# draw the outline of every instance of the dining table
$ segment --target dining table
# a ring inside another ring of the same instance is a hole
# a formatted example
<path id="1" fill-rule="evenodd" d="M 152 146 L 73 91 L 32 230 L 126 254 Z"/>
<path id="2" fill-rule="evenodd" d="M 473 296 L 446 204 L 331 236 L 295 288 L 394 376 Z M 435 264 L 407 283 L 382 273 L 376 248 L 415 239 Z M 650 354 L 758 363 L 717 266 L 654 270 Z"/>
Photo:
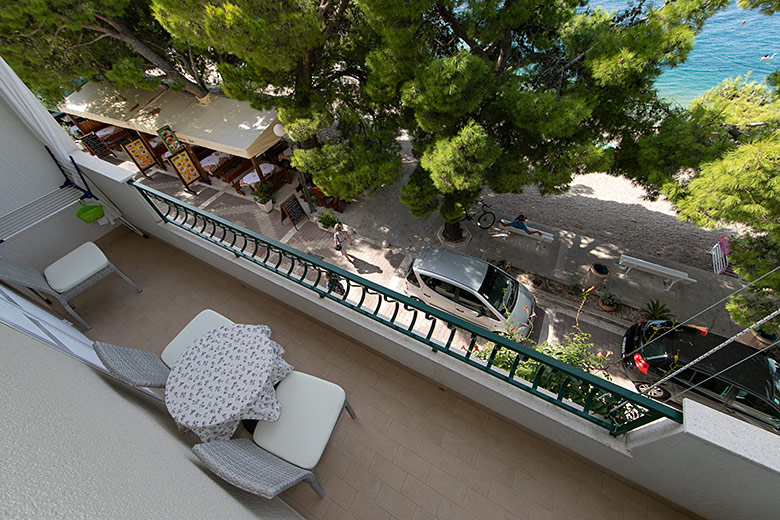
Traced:
<path id="1" fill-rule="evenodd" d="M 201 167 L 207 172 L 211 175 L 214 175 L 218 168 L 219 168 L 228 162 L 232 157 L 231 155 L 224 153 L 216 151 L 211 154 L 200 161 Z"/>
<path id="2" fill-rule="evenodd" d="M 266 325 L 230 324 L 211 330 L 198 338 L 186 349 L 172 367 L 165 386 L 165 402 L 169 412 L 181 431 L 192 431 L 204 442 L 230 439 L 243 419 L 274 421 L 279 418 L 281 407 L 276 397 L 274 387 L 294 369 L 283 359 L 284 351 L 282 346 L 270 339 L 271 331 Z"/>
<path id="3" fill-rule="evenodd" d="M 250 186 L 260 182 L 260 178 L 256 169 L 253 169 L 252 171 L 243 177 L 240 181 L 240 186 Z M 259 163 L 258 167 L 264 178 L 266 178 L 278 168 L 276 165 L 269 163 Z"/>

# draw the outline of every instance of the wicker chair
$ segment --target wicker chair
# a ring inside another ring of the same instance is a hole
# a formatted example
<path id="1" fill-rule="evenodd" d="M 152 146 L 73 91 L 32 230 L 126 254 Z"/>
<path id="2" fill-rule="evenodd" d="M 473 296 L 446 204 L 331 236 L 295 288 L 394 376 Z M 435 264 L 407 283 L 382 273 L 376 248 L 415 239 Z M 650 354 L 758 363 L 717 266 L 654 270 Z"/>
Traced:
<path id="1" fill-rule="evenodd" d="M 27 287 L 36 292 L 47 294 L 59 301 L 68 313 L 80 324 L 86 329 L 91 329 L 90 325 L 76 313 L 68 301 L 112 273 L 116 273 L 125 281 L 139 292 L 143 291 L 108 260 L 102 251 L 93 242 L 87 242 L 50 265 L 42 273 L 28 266 L 0 257 L 0 280 Z"/>
<path id="2" fill-rule="evenodd" d="M 282 413 L 277 421 L 258 421 L 252 440 L 244 438 L 198 444 L 192 450 L 210 470 L 228 482 L 244 490 L 269 499 L 301 481 L 307 481 L 321 498 L 326 496 L 311 470 L 319 461 L 341 413 L 345 408 L 354 420 L 355 414 L 341 386 L 294 370 L 280 382 L 276 390 L 277 397 L 282 407 Z"/>
<path id="3" fill-rule="evenodd" d="M 161 388 L 165 386 L 170 369 L 183 352 L 193 341 L 207 332 L 220 326 L 234 324 L 231 320 L 212 310 L 206 309 L 194 317 L 164 349 L 161 356 L 145 351 L 99 342 L 94 342 L 93 347 L 98 357 L 111 375 L 124 382 L 133 386 L 152 388 Z"/>

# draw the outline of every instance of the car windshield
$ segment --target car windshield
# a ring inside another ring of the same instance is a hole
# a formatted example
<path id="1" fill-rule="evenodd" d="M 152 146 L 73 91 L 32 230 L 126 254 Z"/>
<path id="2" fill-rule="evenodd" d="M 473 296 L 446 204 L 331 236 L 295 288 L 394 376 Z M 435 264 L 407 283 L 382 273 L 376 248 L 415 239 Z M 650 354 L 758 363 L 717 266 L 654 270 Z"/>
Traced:
<path id="1" fill-rule="evenodd" d="M 500 312 L 507 319 L 517 299 L 518 291 L 518 282 L 496 267 L 489 265 L 487 271 L 485 278 L 479 290 L 480 295 L 484 297 L 489 303 L 493 307 Z"/>

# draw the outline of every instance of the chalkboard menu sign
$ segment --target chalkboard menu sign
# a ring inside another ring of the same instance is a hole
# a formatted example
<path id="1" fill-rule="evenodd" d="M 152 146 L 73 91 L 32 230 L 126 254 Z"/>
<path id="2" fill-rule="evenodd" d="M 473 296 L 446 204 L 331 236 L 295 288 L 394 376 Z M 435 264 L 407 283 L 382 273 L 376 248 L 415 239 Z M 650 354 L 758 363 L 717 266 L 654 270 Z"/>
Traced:
<path id="1" fill-rule="evenodd" d="M 295 195 L 293 194 L 283 202 L 280 207 L 281 221 L 283 222 L 285 218 L 289 217 L 292 222 L 296 230 L 297 228 L 297 223 L 306 218 L 306 215 L 300 203 Z"/>
<path id="2" fill-rule="evenodd" d="M 112 150 L 108 146 L 102 139 L 93 132 L 83 136 L 81 140 L 90 153 L 100 158 L 113 154 Z"/>

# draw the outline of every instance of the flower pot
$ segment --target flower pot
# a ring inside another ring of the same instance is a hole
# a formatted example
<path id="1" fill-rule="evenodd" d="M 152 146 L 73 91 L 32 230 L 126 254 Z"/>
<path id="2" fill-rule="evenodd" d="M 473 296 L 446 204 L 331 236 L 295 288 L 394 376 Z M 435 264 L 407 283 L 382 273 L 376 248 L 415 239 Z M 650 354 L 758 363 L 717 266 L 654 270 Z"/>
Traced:
<path id="1" fill-rule="evenodd" d="M 328 228 L 327 228 L 319 221 L 317 221 L 317 227 L 322 230 L 330 233 L 334 233 L 334 227 L 332 226 Z"/>
<path id="2" fill-rule="evenodd" d="M 768 346 L 777 341 L 777 333 L 769 333 L 765 331 L 759 329 L 755 329 L 750 331 L 752 335 L 759 344 L 763 347 Z"/>
<path id="3" fill-rule="evenodd" d="M 612 312 L 616 310 L 617 306 L 615 305 L 607 305 L 602 302 L 600 298 L 598 301 L 597 299 L 597 303 L 600 309 L 606 312 Z"/>
<path id="4" fill-rule="evenodd" d="M 605 264 L 595 263 L 590 266 L 583 284 L 585 288 L 593 288 L 593 290 L 597 290 L 602 284 L 609 274 L 609 269 Z"/>
<path id="5" fill-rule="evenodd" d="M 268 200 L 270 201 L 264 202 L 266 203 L 257 202 L 257 204 L 264 213 L 270 213 L 273 209 L 273 201 Z"/>

